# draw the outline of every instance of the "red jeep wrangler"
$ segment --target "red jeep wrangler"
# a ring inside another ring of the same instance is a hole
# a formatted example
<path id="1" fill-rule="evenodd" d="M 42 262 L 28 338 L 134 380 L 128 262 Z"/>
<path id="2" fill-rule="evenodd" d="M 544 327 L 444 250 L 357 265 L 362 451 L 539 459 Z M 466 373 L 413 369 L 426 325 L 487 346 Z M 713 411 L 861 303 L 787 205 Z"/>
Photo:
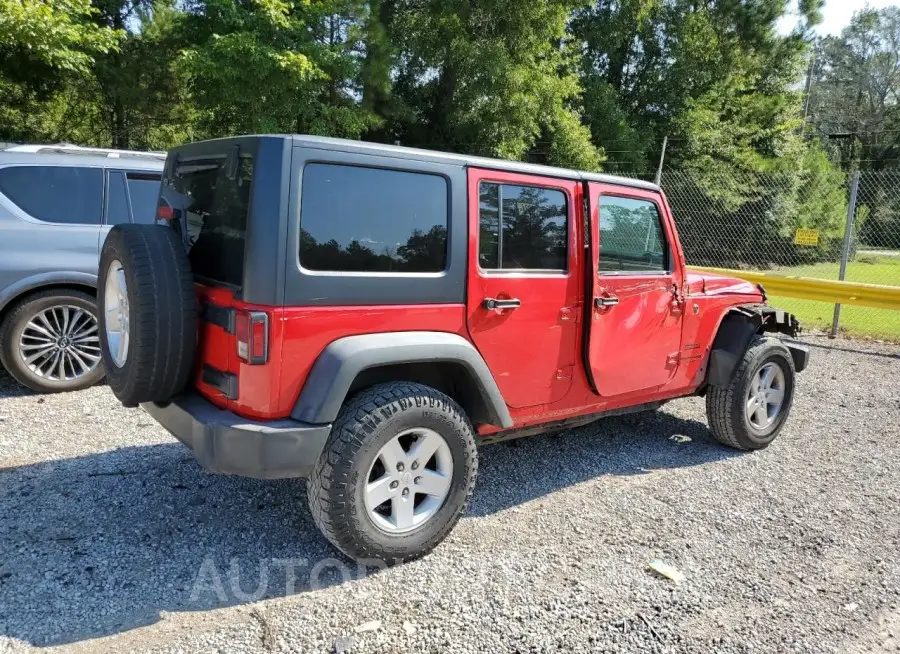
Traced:
<path id="1" fill-rule="evenodd" d="M 192 143 L 169 152 L 155 225 L 117 225 L 103 246 L 100 274 L 101 342 L 109 385 L 122 404 L 142 407 L 189 448 L 207 470 L 263 478 L 308 476 L 308 501 L 316 523 L 331 542 L 350 557 L 394 561 L 419 557 L 440 543 L 461 516 L 476 481 L 477 444 L 581 425 L 612 414 L 653 409 L 672 398 L 704 394 L 713 437 L 741 450 L 765 448 L 778 434 L 791 410 L 795 373 L 807 366 L 808 348 L 768 333 L 797 334 L 796 318 L 767 306 L 763 289 L 741 280 L 688 272 L 666 196 L 653 184 L 599 174 L 375 144 L 305 136 L 254 136 Z"/>

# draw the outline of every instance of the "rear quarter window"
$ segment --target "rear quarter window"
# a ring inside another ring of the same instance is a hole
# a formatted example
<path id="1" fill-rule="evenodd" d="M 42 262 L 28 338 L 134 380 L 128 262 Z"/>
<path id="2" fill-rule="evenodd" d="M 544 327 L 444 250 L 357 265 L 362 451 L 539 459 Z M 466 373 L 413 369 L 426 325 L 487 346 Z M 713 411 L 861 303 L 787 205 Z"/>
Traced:
<path id="1" fill-rule="evenodd" d="M 156 174 L 132 172 L 128 172 L 126 176 L 127 186 L 132 212 L 132 218 L 134 223 L 152 224 L 155 220 L 157 203 L 160 190 L 161 176 Z"/>
<path id="2" fill-rule="evenodd" d="M 103 170 L 98 168 L 55 166 L 9 166 L 0 169 L 0 192 L 30 216 L 41 221 L 53 223 L 99 225 L 102 217 L 103 191 Z"/>
<path id="3" fill-rule="evenodd" d="M 446 179 L 439 175 L 368 167 L 319 163 L 309 163 L 304 167 L 301 200 L 299 261 L 303 268 L 313 271 L 376 273 L 434 273 L 443 271 L 447 263 L 448 187 Z"/>

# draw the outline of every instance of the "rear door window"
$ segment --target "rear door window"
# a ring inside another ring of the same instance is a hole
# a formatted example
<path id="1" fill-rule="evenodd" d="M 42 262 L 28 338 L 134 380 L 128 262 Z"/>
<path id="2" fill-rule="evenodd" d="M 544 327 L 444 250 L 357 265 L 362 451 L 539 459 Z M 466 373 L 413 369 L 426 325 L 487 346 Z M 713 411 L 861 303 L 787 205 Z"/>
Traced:
<path id="1" fill-rule="evenodd" d="M 225 158 L 190 160 L 176 165 L 170 188 L 163 190 L 164 200 L 172 205 L 185 222 L 189 256 L 194 274 L 201 279 L 238 287 L 242 285 L 245 240 L 254 165 L 252 157 L 243 155 L 237 159 L 237 170 L 229 174 Z"/>
<path id="2" fill-rule="evenodd" d="M 567 268 L 567 218 L 568 212 L 566 194 L 561 190 L 530 186 L 482 182 L 479 186 L 479 265 L 484 270 L 532 270 L 565 272 Z"/>
<path id="3" fill-rule="evenodd" d="M 302 185 L 299 258 L 304 269 L 316 271 L 382 273 L 431 273 L 444 271 L 447 259 L 448 188 L 445 178 L 439 175 L 357 166 L 311 163 L 304 168 Z"/>
<path id="4" fill-rule="evenodd" d="M 102 216 L 103 188 L 103 172 L 101 168 L 50 166 L 10 166 L 0 169 L 0 191 L 23 211 L 35 219 L 52 223 L 100 225 Z"/>

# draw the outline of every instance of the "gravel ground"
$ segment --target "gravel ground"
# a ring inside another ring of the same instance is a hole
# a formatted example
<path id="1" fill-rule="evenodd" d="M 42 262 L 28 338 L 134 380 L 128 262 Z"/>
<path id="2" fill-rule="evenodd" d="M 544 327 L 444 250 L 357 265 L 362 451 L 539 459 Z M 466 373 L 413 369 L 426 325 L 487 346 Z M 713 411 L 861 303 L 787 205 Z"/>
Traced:
<path id="1" fill-rule="evenodd" d="M 771 651 L 826 652 L 900 651 L 900 346 L 812 338 L 812 367 L 800 377 L 797 401 L 784 433 L 766 452 L 738 454 L 710 442 L 701 399 L 675 401 L 657 413 L 609 420 L 556 437 L 539 437 L 480 450 L 481 472 L 471 509 L 444 544 L 422 561 L 367 574 L 337 556 L 311 524 L 301 481 L 265 482 L 204 474 L 186 451 L 141 411 L 122 409 L 106 388 L 43 398 L 26 393 L 0 376 L 0 652 L 52 646 L 71 651 L 225 652 L 304 651 L 404 652 Z M 647 571 L 650 560 L 661 559 L 685 573 L 680 585 Z"/>

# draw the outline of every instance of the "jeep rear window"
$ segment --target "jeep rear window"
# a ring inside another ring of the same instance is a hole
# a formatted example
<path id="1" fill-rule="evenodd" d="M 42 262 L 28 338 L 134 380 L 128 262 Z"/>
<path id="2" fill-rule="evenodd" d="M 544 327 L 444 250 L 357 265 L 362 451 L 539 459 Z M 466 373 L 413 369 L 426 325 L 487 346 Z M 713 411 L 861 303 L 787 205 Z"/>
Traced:
<path id="1" fill-rule="evenodd" d="M 448 190 L 446 179 L 439 175 L 355 166 L 311 163 L 304 168 L 302 185 L 299 258 L 304 269 L 319 271 L 390 273 L 433 273 L 445 270 L 447 255 Z"/>
<path id="2" fill-rule="evenodd" d="M 203 280 L 239 287 L 242 285 L 245 240 L 253 173 L 253 161 L 251 156 L 241 155 L 235 175 L 228 175 L 226 169 L 226 158 L 187 161 L 176 166 L 170 189 L 164 191 L 165 198 L 185 216 L 190 260 L 194 275 Z"/>

